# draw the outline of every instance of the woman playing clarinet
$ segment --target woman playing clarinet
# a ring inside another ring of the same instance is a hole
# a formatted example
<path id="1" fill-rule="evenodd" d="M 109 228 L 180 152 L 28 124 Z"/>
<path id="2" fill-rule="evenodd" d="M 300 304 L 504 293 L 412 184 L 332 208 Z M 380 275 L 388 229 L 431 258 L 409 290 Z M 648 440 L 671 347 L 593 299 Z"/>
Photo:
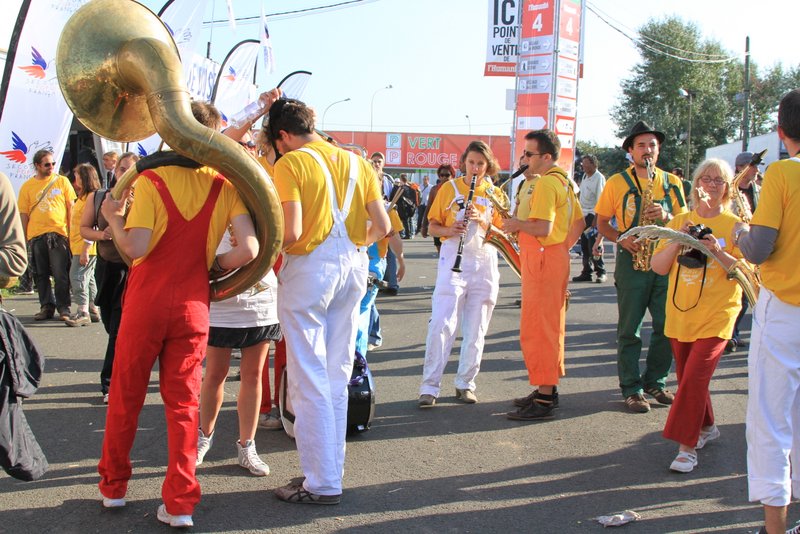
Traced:
<path id="1" fill-rule="evenodd" d="M 492 185 L 490 177 L 499 172 L 499 166 L 488 145 L 481 141 L 472 141 L 460 159 L 461 177 L 452 179 L 442 185 L 428 211 L 429 234 L 442 240 L 438 266 L 438 273 L 432 300 L 432 313 L 428 330 L 422 383 L 420 389 L 419 408 L 433 407 L 440 393 L 442 376 L 460 323 L 462 337 L 458 371 L 454 381 L 456 399 L 467 404 L 477 403 L 475 379 L 479 371 L 485 336 L 497 298 L 499 282 L 498 260 L 495 249 L 483 246 L 483 239 L 490 223 L 501 227 L 501 218 L 493 209 L 485 191 Z"/>

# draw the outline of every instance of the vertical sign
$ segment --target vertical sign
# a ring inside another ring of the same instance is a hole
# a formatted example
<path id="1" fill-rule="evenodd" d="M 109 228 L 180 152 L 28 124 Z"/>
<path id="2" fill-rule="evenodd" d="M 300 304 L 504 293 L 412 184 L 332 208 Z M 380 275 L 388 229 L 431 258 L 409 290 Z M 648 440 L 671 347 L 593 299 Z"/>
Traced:
<path id="1" fill-rule="evenodd" d="M 18 20 L 22 28 L 16 47 L 16 54 L 7 58 L 5 68 L 10 74 L 0 128 L 0 172 L 7 174 L 16 192 L 34 172 L 31 160 L 38 149 L 47 149 L 53 152 L 56 162 L 60 164 L 67 142 L 73 116 L 62 95 L 57 81 L 56 48 L 63 28 L 70 17 L 86 0 L 31 0 L 24 22 Z"/>
<path id="2" fill-rule="evenodd" d="M 519 25 L 517 20 L 519 0 L 488 0 L 489 8 L 489 17 L 487 45 L 487 57 L 484 74 L 486 76 L 514 76 L 516 67 L 518 52 L 518 37 Z"/>
<path id="3" fill-rule="evenodd" d="M 581 0 L 561 0 L 559 8 L 559 23 L 557 37 L 557 62 L 554 105 L 552 112 L 552 128 L 559 137 L 562 149 L 558 165 L 571 174 L 573 169 L 576 113 L 577 107 L 577 92 L 579 73 L 580 39 L 582 22 L 581 17 Z"/>
<path id="4" fill-rule="evenodd" d="M 581 24 L 581 0 L 523 0 L 522 7 L 519 52 L 519 60 L 517 64 L 515 127 L 512 159 L 515 163 L 524 145 L 524 136 L 531 130 L 546 128 L 554 130 L 560 138 L 562 149 L 559 165 L 571 173 L 573 166 L 575 120 L 577 107 L 578 65 Z"/>

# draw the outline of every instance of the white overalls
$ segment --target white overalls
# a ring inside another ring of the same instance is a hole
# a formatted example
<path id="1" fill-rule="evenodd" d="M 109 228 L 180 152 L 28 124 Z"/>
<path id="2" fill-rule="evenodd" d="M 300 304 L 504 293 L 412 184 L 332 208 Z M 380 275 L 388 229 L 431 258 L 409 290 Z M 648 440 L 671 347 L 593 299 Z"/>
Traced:
<path id="1" fill-rule="evenodd" d="M 427 335 L 425 357 L 420 395 L 429 394 L 438 397 L 441 387 L 441 379 L 457 333 L 457 327 L 461 324 L 462 339 L 458 370 L 454 382 L 456 388 L 475 390 L 475 378 L 479 371 L 485 336 L 497 298 L 499 286 L 498 258 L 496 250 L 490 246 L 482 246 L 485 233 L 477 222 L 471 222 L 465 237 L 460 274 L 452 271 L 460 239 L 454 237 L 444 240 L 441 246 L 436 283 L 432 299 L 432 312 Z M 455 181 L 450 181 L 455 193 L 454 204 L 464 199 L 457 189 Z M 490 219 L 492 205 L 486 205 L 486 216 Z M 483 197 L 475 197 L 472 202 L 489 202 Z M 463 220 L 464 212 L 463 208 L 457 215 L 457 220 Z"/>
<path id="2" fill-rule="evenodd" d="M 311 149 L 300 148 L 317 161 L 326 179 L 333 217 L 333 226 L 327 238 L 307 255 L 286 255 L 280 275 L 279 317 L 287 348 L 287 386 L 296 418 L 294 429 L 301 468 L 306 478 L 304 484 L 305 490 L 320 495 L 341 495 L 345 453 L 345 442 L 348 401 L 348 382 L 352 373 L 359 302 L 365 292 L 368 262 L 363 248 L 359 250 L 348 236 L 345 221 L 351 206 L 359 171 L 356 155 L 351 154 L 349 182 L 343 206 L 339 209 L 332 177 L 322 157 Z"/>

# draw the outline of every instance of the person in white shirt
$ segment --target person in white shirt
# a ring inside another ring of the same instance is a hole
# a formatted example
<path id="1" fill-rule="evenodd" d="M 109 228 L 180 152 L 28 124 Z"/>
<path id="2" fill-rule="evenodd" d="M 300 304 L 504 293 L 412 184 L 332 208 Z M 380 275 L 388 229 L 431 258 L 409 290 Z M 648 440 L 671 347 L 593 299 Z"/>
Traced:
<path id="1" fill-rule="evenodd" d="M 417 224 L 415 234 L 420 234 L 422 229 L 424 217 L 425 217 L 427 209 L 429 196 L 432 188 L 429 182 L 429 177 L 425 175 L 422 180 L 422 184 L 419 191 L 420 203 L 417 209 Z"/>
<path id="2" fill-rule="evenodd" d="M 598 169 L 598 158 L 592 154 L 582 156 L 581 162 L 584 172 L 584 177 L 580 185 L 580 193 L 579 198 L 585 221 L 585 228 L 580 238 L 583 267 L 581 274 L 572 278 L 572 282 L 591 282 L 593 270 L 596 275 L 595 282 L 600 283 L 606 282 L 606 273 L 603 258 L 603 236 L 597 232 L 595 220 L 595 205 L 605 185 L 606 180 L 604 176 Z"/>

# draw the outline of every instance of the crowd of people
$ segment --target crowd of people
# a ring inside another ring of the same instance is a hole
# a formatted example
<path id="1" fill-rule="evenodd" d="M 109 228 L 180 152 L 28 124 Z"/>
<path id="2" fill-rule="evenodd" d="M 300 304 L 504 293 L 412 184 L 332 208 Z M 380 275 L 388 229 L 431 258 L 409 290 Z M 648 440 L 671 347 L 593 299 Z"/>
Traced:
<path id="1" fill-rule="evenodd" d="M 318 136 L 313 109 L 274 90 L 260 96 L 266 115 L 254 141 L 249 124 L 224 131 L 267 170 L 277 188 L 284 224 L 281 262 L 248 291 L 221 302 L 210 302 L 209 273 L 226 273 L 248 264 L 260 252 L 254 224 L 236 188 L 214 169 L 179 157 L 151 165 L 132 154 L 104 154 L 102 175 L 90 164 L 76 166 L 73 181 L 56 173 L 53 153 L 42 149 L 33 156 L 35 175 L 20 188 L 18 204 L 3 202 L 2 280 L 22 275 L 27 264 L 38 295 L 37 322 L 55 318 L 74 328 L 102 320 L 109 336 L 100 389 L 108 406 L 99 474 L 103 506 L 123 507 L 132 470 L 130 454 L 152 367 L 158 360 L 162 400 L 166 408 L 169 457 L 157 519 L 174 527 L 189 527 L 201 492 L 195 473 L 212 444 L 233 349 L 241 350 L 237 463 L 254 475 L 265 476 L 270 469 L 254 448 L 256 427 L 280 428 L 280 418 L 273 413 L 267 360 L 271 343 L 275 343 L 275 395 L 282 375 L 294 414 L 293 428 L 303 476 L 274 491 L 285 502 L 332 505 L 341 502 L 350 378 L 355 358 L 380 345 L 380 327 L 375 298 L 379 286 L 402 280 L 405 270 L 402 242 L 418 233 L 435 238 L 438 266 L 418 397 L 419 409 L 432 409 L 441 395 L 444 370 L 457 336 L 462 336 L 454 398 L 468 405 L 478 402 L 476 381 L 499 286 L 498 253 L 484 243 L 487 233 L 500 229 L 517 247 L 521 286 L 520 345 L 532 392 L 510 400 L 509 420 L 538 421 L 556 418 L 564 360 L 571 247 L 580 241 L 583 269 L 573 282 L 606 281 L 603 239 L 616 244 L 614 278 L 618 306 L 617 355 L 619 386 L 627 411 L 649 413 L 651 400 L 671 407 L 662 436 L 679 444 L 670 470 L 689 474 L 698 464 L 698 450 L 719 437 L 709 390 L 714 371 L 723 353 L 744 346 L 739 328 L 746 304 L 741 286 L 729 276 L 733 269 L 752 270 L 760 284 L 750 344 L 747 431 L 750 499 L 764 504 L 766 533 L 785 532 L 791 493 L 800 490 L 789 472 L 800 460 L 798 332 L 800 313 L 800 277 L 794 267 L 800 246 L 800 89 L 788 93 L 779 103 L 778 132 L 792 158 L 769 165 L 759 186 L 752 153 L 740 154 L 733 169 L 721 159 L 707 159 L 685 180 L 656 166 L 665 135 L 642 120 L 633 126 L 622 145 L 632 165 L 605 180 L 593 155 L 582 156 L 584 178 L 579 189 L 558 164 L 562 145 L 553 130 L 537 130 L 526 134 L 511 212 L 496 207 L 498 163 L 488 144 L 475 140 L 465 148 L 457 169 L 445 164 L 437 169 L 437 183 L 413 187 L 404 174 L 395 182 L 383 172 L 384 155 L 377 151 L 367 160 Z M 681 241 L 645 241 L 625 232 L 641 226 L 662 226 L 702 242 L 709 256 L 695 253 Z M 211 104 L 193 102 L 193 116 L 211 131 L 220 131 L 221 115 Z M 105 189 L 136 165 L 135 201 L 128 190 L 114 200 Z M 642 373 L 642 325 L 646 311 L 653 320 Z M 674 359 L 678 392 L 665 389 Z"/>

